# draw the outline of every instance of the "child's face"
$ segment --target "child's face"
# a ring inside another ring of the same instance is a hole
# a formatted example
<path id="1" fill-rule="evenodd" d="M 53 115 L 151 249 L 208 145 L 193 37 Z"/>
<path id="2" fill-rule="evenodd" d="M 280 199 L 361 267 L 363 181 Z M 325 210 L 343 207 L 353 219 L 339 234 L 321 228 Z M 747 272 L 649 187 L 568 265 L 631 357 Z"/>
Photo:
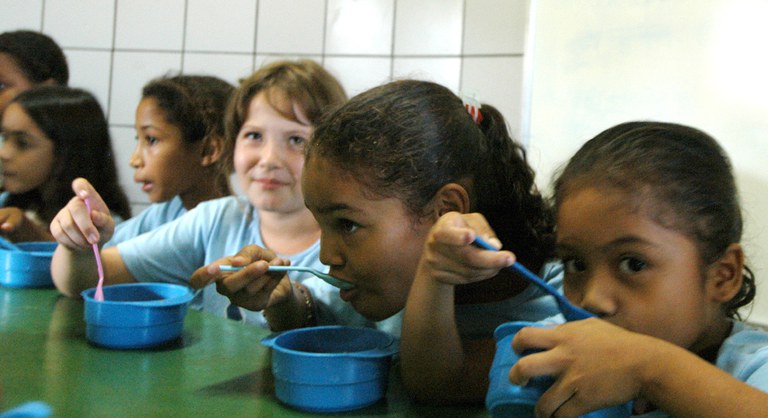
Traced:
<path id="1" fill-rule="evenodd" d="M 407 209 L 399 199 L 391 198 L 371 200 L 371 193 L 347 172 L 329 163 L 322 158 L 313 157 L 306 166 L 303 181 L 306 204 L 320 225 L 321 233 L 321 261 L 330 267 L 330 274 L 354 284 L 354 289 L 341 291 L 340 296 L 368 319 L 377 321 L 385 319 L 403 309 L 431 222 L 424 222 L 415 225 Z"/>
<path id="2" fill-rule="evenodd" d="M 704 339 L 708 328 L 723 317 L 719 303 L 712 300 L 704 284 L 706 275 L 698 250 L 694 242 L 682 233 L 665 227 L 651 219 L 645 211 L 630 204 L 628 195 L 592 188 L 582 188 L 573 192 L 562 202 L 557 215 L 557 250 L 565 265 L 565 293 L 569 300 L 610 322 L 633 331 L 658 337 L 694 351 L 708 344 Z"/>
<path id="3" fill-rule="evenodd" d="M 297 114 L 303 123 L 299 123 L 285 118 L 267 102 L 265 93 L 261 92 L 252 99 L 244 122 L 237 136 L 234 153 L 234 167 L 241 189 L 255 207 L 262 211 L 288 213 L 305 210 L 302 194 L 301 181 L 304 159 L 304 147 L 312 132 L 312 128 L 308 120 L 295 108 Z"/>
<path id="4" fill-rule="evenodd" d="M 18 67 L 16 63 L 12 57 L 6 53 L 0 53 L 0 117 L 12 99 L 17 95 L 23 91 L 31 88 L 32 84 Z"/>
<path id="5" fill-rule="evenodd" d="M 3 139 L 0 151 L 0 161 L 2 161 L 3 185 L 5 190 L 15 194 L 27 192 L 40 187 L 48 181 L 54 162 L 54 144 L 32 120 L 18 103 L 12 103 L 7 108 L 2 117 L 2 125 Z"/>
<path id="6" fill-rule="evenodd" d="M 185 144 L 179 127 L 168 122 L 165 113 L 158 105 L 157 100 L 153 97 L 141 99 L 136 111 L 136 119 L 137 145 L 128 163 L 135 169 L 134 182 L 142 184 L 142 191 L 147 194 L 151 202 L 164 202 L 178 195 L 184 199 L 186 194 L 194 194 L 196 185 L 200 183 L 199 178 L 205 172 L 201 168 L 202 150 L 200 144 L 192 145 Z"/>

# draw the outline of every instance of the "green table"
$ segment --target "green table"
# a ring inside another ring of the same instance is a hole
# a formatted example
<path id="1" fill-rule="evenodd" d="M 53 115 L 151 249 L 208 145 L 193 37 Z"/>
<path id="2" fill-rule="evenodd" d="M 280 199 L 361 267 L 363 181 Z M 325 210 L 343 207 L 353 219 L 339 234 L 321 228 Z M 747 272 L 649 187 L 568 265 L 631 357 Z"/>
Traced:
<path id="1" fill-rule="evenodd" d="M 281 404 L 275 397 L 273 379 L 270 369 L 270 351 L 259 343 L 269 332 L 265 330 L 196 311 L 188 312 L 182 337 L 172 345 L 161 349 L 126 351 L 104 349 L 89 344 L 85 338 L 82 301 L 62 297 L 55 289 L 12 289 L 0 287 L 0 412 L 30 401 L 43 401 L 53 408 L 54 416 L 76 417 L 97 416 L 145 417 L 150 416 L 273 417 L 311 416 Z M 488 417 L 487 411 L 480 407 L 431 408 L 408 403 L 394 367 L 386 398 L 372 406 L 342 415 L 349 416 L 391 416 Z"/>

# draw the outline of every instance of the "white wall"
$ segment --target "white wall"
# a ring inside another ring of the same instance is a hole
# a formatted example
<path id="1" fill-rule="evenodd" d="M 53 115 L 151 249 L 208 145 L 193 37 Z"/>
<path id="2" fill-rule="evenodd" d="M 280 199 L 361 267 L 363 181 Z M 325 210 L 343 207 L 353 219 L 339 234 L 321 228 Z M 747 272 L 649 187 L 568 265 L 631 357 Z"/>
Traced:
<path id="1" fill-rule="evenodd" d="M 719 140 L 732 159 L 746 216 L 744 241 L 749 263 L 757 275 L 758 296 L 749 320 L 763 324 L 768 324 L 768 241 L 768 171 L 765 166 L 768 155 L 768 50 L 765 43 L 768 38 L 768 2 L 761 0 L 534 0 L 531 5 L 534 24 L 533 47 L 527 56 L 532 72 L 530 91 L 530 129 L 524 134 L 542 185 L 547 185 L 554 170 L 588 139 L 610 126 L 629 120 L 650 119 L 690 124 L 709 133 Z"/>
<path id="2" fill-rule="evenodd" d="M 521 100 L 524 48 L 528 17 L 528 0 L 145 0 L 0 0 L 0 31 L 24 28 L 41 31 L 51 36 L 62 46 L 71 66 L 71 85 L 88 89 L 96 95 L 108 113 L 123 184 L 137 210 L 143 206 L 147 199 L 132 181 L 132 172 L 127 163 L 134 144 L 133 118 L 142 85 L 154 77 L 176 72 L 213 74 L 234 83 L 265 62 L 281 58 L 309 57 L 318 60 L 340 79 L 350 95 L 395 78 L 412 77 L 436 81 L 454 90 L 475 94 L 478 99 L 495 105 L 508 117 L 513 133 L 520 133 Z"/>

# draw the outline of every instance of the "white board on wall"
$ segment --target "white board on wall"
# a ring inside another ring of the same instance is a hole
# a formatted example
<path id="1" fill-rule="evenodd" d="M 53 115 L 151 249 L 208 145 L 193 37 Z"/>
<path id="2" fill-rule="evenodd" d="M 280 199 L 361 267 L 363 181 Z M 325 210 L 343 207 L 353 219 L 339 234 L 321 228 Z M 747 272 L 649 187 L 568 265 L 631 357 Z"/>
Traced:
<path id="1" fill-rule="evenodd" d="M 693 125 L 717 138 L 730 156 L 735 169 L 745 215 L 745 233 L 743 238 L 748 260 L 757 277 L 758 297 L 747 320 L 768 325 L 768 51 L 765 47 L 768 29 L 764 23 L 768 13 L 768 2 L 761 0 L 532 0 L 528 82 L 530 119 L 523 134 L 541 187 L 548 191 L 553 174 L 584 142 L 606 128 L 630 120 L 659 120 Z"/>

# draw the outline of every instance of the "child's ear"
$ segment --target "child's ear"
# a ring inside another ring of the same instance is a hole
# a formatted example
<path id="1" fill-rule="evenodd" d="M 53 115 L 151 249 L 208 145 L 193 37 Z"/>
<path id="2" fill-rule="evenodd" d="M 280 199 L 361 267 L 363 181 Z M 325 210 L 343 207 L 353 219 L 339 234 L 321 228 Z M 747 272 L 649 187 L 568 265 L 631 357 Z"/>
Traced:
<path id="1" fill-rule="evenodd" d="M 224 146 L 224 140 L 221 136 L 217 135 L 210 135 L 204 142 L 202 152 L 202 157 L 201 164 L 204 168 L 213 164 L 221 158 Z"/>
<path id="2" fill-rule="evenodd" d="M 448 183 L 440 188 L 433 198 L 433 201 L 438 217 L 446 213 L 454 211 L 461 213 L 468 213 L 470 210 L 470 198 L 465 188 L 457 183 Z"/>
<path id="3" fill-rule="evenodd" d="M 743 282 L 743 273 L 745 256 L 742 248 L 739 243 L 732 243 L 728 247 L 722 257 L 710 265 L 707 269 L 707 293 L 712 301 L 723 303 L 730 301 L 740 290 Z"/>

